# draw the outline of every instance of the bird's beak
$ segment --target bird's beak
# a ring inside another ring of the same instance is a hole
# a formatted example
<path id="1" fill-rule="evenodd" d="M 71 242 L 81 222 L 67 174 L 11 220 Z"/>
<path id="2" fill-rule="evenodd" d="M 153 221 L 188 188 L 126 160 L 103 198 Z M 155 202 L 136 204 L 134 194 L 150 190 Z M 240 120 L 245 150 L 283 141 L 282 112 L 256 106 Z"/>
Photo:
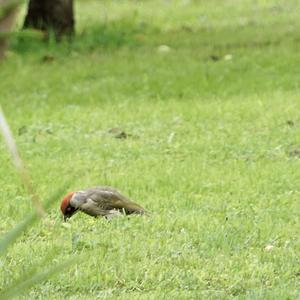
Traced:
<path id="1" fill-rule="evenodd" d="M 65 215 L 63 215 L 63 220 L 65 223 L 68 219 L 69 218 Z"/>

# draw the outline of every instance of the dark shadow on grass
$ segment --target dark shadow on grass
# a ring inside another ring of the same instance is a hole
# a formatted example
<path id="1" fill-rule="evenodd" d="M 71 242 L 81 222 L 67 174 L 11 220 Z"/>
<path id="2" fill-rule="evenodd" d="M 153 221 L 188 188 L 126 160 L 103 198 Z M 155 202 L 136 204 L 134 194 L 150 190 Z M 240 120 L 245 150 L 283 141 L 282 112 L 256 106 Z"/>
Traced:
<path id="1" fill-rule="evenodd" d="M 11 41 L 11 48 L 13 51 L 21 54 L 26 53 L 33 53 L 54 50 L 59 50 L 63 53 L 71 51 L 77 51 L 81 53 L 90 52 L 99 49 L 105 49 L 112 50 L 124 47 L 136 47 L 143 44 L 146 34 L 153 34 L 157 29 L 143 22 L 138 21 L 133 18 L 124 18 L 124 19 L 92 26 L 80 32 L 78 32 L 71 42 L 68 40 L 64 40 L 57 44 L 53 34 L 46 40 L 43 33 L 34 31 L 21 31 L 14 36 Z"/>

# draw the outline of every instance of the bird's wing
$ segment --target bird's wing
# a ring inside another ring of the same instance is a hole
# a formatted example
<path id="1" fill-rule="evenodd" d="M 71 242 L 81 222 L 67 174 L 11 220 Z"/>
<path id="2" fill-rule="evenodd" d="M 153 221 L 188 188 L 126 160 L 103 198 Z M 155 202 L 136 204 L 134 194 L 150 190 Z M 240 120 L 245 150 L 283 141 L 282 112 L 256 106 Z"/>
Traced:
<path id="1" fill-rule="evenodd" d="M 84 203 L 80 206 L 80 210 L 85 213 L 91 216 L 97 217 L 98 216 L 106 216 L 109 212 L 108 210 L 104 209 L 98 205 L 95 201 L 90 198 L 87 198 Z"/>
<path id="2" fill-rule="evenodd" d="M 90 199 L 90 202 L 94 202 L 94 205 L 103 210 L 111 210 L 115 209 L 120 210 L 125 210 L 126 214 L 137 213 L 144 213 L 144 209 L 141 206 L 130 200 L 115 189 L 108 187 L 95 187 L 97 188 L 92 188 L 86 191 L 87 193 L 87 199 Z"/>

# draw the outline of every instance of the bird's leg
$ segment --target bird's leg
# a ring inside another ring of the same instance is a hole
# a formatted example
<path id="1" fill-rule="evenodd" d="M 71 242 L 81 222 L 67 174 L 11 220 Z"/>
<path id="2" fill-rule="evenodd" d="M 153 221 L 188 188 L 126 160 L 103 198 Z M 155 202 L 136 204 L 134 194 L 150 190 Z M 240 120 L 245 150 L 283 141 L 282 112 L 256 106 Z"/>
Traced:
<path id="1" fill-rule="evenodd" d="M 122 212 L 121 214 L 118 210 L 109 210 L 105 216 L 105 218 L 109 221 L 116 217 L 122 216 Z"/>

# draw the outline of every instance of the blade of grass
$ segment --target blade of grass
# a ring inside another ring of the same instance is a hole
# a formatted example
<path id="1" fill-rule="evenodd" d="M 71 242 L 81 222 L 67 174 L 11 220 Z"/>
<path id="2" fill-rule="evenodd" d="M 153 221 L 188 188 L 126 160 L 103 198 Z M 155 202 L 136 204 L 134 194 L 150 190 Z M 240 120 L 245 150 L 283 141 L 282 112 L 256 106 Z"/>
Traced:
<path id="1" fill-rule="evenodd" d="M 0 0 L 0 22 L 15 10 L 20 3 L 22 1 L 18 0 L 10 1 L 6 1 Z"/>
<path id="2" fill-rule="evenodd" d="M 45 270 L 47 265 L 51 264 L 51 261 L 58 255 L 60 250 L 56 248 L 52 248 L 47 250 L 44 257 L 43 257 L 41 261 L 40 260 L 32 263 L 32 265 L 28 270 L 28 266 L 26 266 L 26 272 L 19 274 L 18 278 L 11 282 L 12 283 L 4 288 L 7 290 L 13 289 L 16 285 L 22 284 L 21 283 L 28 280 L 38 273 L 38 269 L 41 270 Z"/>
<path id="3" fill-rule="evenodd" d="M 4 235 L 0 242 L 0 255 L 4 254 L 9 245 L 10 245 L 31 225 L 37 220 L 37 215 L 34 213 L 32 213 L 23 221 L 14 227 L 14 228 Z"/>
<path id="4" fill-rule="evenodd" d="M 14 242 L 27 228 L 33 224 L 39 219 L 40 215 L 38 215 L 34 212 L 33 212 L 25 218 L 25 220 L 16 226 L 11 230 L 7 233 L 4 236 L 0 242 L 0 255 L 4 253 L 9 246 L 14 243 Z M 71 179 L 68 181 L 52 195 L 46 200 L 45 204 L 45 208 L 49 208 L 50 205 L 61 196 L 66 189 L 67 186 L 69 186 Z"/>
<path id="5" fill-rule="evenodd" d="M 18 5 L 23 1 L 21 0 L 0 0 L 0 62 L 3 58 L 8 44 L 7 42 L 10 35 L 11 30 L 13 27 L 16 18 Z"/>
<path id="6" fill-rule="evenodd" d="M 14 139 L 10 129 L 0 105 L 0 130 L 3 136 L 7 146 L 8 150 L 12 157 L 14 164 L 25 187 L 27 191 L 30 196 L 34 206 L 37 212 L 40 216 L 45 216 L 45 211 L 40 201 L 38 196 L 35 192 L 29 174 L 24 166 L 18 151 L 17 146 Z"/>
<path id="7" fill-rule="evenodd" d="M 43 272 L 38 273 L 32 276 L 5 290 L 5 291 L 0 294 L 0 300 L 6 300 L 18 295 L 32 287 L 34 285 L 42 281 L 55 274 L 74 263 L 74 258 L 71 258 L 55 266 L 50 268 Z M 79 257 L 76 261 L 78 262 L 82 257 Z"/>

